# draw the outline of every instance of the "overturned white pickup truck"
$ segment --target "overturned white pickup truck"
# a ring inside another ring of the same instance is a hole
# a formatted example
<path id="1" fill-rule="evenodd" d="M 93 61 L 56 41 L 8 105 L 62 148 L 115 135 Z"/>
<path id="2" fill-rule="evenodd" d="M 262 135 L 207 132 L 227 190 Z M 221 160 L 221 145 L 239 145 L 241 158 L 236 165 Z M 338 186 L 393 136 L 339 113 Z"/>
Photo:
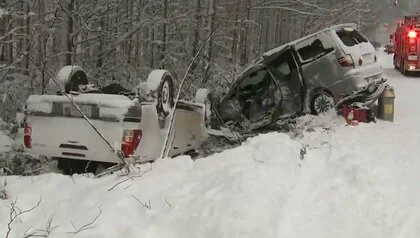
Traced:
<path id="1" fill-rule="evenodd" d="M 89 88 L 87 77 L 83 69 L 76 66 L 66 66 L 58 72 L 55 82 L 67 93 L 59 95 L 31 95 L 26 101 L 26 116 L 24 142 L 27 151 L 46 156 L 58 160 L 58 167 L 66 173 L 76 172 L 87 167 L 88 172 L 94 172 L 102 165 L 121 163 L 121 159 L 82 116 L 71 101 L 75 103 L 108 141 L 126 157 L 134 158 L 140 162 L 153 161 L 160 156 L 167 132 L 171 111 L 175 109 L 173 124 L 173 140 L 169 149 L 169 157 L 195 150 L 206 140 L 208 136 L 205 124 L 207 95 L 205 89 L 199 89 L 195 102 L 179 101 L 174 109 L 174 85 L 172 75 L 167 70 L 155 70 L 150 73 L 146 82 L 140 84 L 138 91 L 130 93 L 126 90 L 119 90 L 111 92 L 114 87 L 102 88 Z"/>

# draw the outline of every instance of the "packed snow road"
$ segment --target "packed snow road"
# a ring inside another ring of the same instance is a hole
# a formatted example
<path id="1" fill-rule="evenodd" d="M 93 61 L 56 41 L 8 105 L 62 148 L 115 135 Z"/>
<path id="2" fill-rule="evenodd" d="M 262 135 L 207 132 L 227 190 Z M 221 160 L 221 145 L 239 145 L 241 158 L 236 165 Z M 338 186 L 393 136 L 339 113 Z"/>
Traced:
<path id="1" fill-rule="evenodd" d="M 90 178 L 86 175 L 77 175 L 70 177 L 52 173 L 34 177 L 2 177 L 0 183 L 7 179 L 6 191 L 10 200 L 0 200 L 0 236 L 19 237 L 33 233 L 50 237 L 239 237 L 323 238 L 328 237 L 352 238 L 357 237 L 409 238 L 420 237 L 420 147 L 420 113 L 416 105 L 419 100 L 420 78 L 405 78 L 392 69 L 392 56 L 381 55 L 386 75 L 395 88 L 396 96 L 395 123 L 383 122 L 346 126 L 343 119 L 333 114 L 317 117 L 306 116 L 300 119 L 296 133 L 292 135 L 273 133 L 258 136 L 249 140 L 239 147 L 194 162 L 187 157 L 161 160 L 154 163 L 152 168 L 149 164 L 142 165 L 137 176 L 131 179 L 112 175 L 97 179 Z M 23 210 L 35 207 L 32 211 L 17 216 L 8 227 L 11 201 L 16 201 L 15 206 Z"/>

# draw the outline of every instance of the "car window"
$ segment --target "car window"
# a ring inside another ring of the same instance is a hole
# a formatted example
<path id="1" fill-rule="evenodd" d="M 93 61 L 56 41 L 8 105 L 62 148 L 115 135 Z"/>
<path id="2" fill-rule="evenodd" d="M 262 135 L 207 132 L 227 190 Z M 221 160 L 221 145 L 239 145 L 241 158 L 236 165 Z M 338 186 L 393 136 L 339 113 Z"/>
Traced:
<path id="1" fill-rule="evenodd" d="M 333 44 L 327 34 L 319 34 L 315 36 L 304 40 L 296 44 L 296 49 L 300 58 L 304 62 L 315 60 L 335 50 Z"/>
<path id="2" fill-rule="evenodd" d="M 239 85 L 239 89 L 240 91 L 245 89 L 251 86 L 251 87 L 254 86 L 261 84 L 262 84 L 268 73 L 266 70 L 259 70 L 259 71 L 252 73 L 244 79 L 243 79 Z"/>
<path id="3" fill-rule="evenodd" d="M 297 67 L 295 62 L 292 56 L 290 51 L 288 52 L 283 54 L 278 57 L 269 64 L 269 65 L 272 70 L 273 68 L 276 75 L 276 79 L 278 80 L 280 79 L 278 77 L 282 78 L 280 80 L 283 80 L 290 79 L 291 72 Z"/>
<path id="4" fill-rule="evenodd" d="M 291 72 L 290 67 L 288 63 L 289 62 L 283 62 L 281 63 L 276 67 L 277 71 L 284 75 L 289 75 Z"/>
<path id="5" fill-rule="evenodd" d="M 356 30 L 352 28 L 344 28 L 336 30 L 336 33 L 340 39 L 344 44 L 345 45 L 350 47 L 361 43 L 364 42 L 368 42 L 368 40 L 361 34 Z"/>

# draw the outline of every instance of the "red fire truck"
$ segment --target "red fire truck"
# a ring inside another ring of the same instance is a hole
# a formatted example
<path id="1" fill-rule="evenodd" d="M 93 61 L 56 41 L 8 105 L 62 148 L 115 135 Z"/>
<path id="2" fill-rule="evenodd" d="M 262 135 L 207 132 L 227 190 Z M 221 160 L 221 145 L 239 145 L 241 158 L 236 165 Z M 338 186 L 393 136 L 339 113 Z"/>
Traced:
<path id="1" fill-rule="evenodd" d="M 400 70 L 402 74 L 406 75 L 412 72 L 420 72 L 420 14 L 415 16 L 406 16 L 398 21 L 396 31 L 392 36 L 394 48 L 394 59 L 393 63 L 395 68 Z"/>

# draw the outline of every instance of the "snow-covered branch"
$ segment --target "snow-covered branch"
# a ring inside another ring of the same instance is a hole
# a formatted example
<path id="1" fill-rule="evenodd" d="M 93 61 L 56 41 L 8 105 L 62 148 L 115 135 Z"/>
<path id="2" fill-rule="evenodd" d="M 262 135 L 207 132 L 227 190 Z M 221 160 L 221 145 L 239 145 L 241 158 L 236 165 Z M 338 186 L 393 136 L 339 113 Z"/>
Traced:
<path id="1" fill-rule="evenodd" d="M 7 225 L 7 229 L 6 236 L 5 238 L 9 238 L 12 231 L 13 226 L 13 222 L 21 216 L 27 213 L 29 213 L 38 208 L 41 202 L 41 199 L 38 201 L 36 205 L 28 209 L 24 210 L 20 209 L 17 205 L 17 199 L 13 200 L 15 201 L 10 201 L 10 203 L 9 210 L 10 208 L 9 215 L 9 221 Z"/>
<path id="2" fill-rule="evenodd" d="M 75 231 L 67 232 L 67 234 L 77 234 L 84 231 L 92 229 L 96 227 L 96 225 L 95 223 L 100 216 L 101 216 L 102 212 L 102 211 L 101 207 L 98 207 L 99 211 L 97 215 L 89 222 L 83 225 L 78 228 L 77 229 L 73 222 L 71 223 Z"/>

